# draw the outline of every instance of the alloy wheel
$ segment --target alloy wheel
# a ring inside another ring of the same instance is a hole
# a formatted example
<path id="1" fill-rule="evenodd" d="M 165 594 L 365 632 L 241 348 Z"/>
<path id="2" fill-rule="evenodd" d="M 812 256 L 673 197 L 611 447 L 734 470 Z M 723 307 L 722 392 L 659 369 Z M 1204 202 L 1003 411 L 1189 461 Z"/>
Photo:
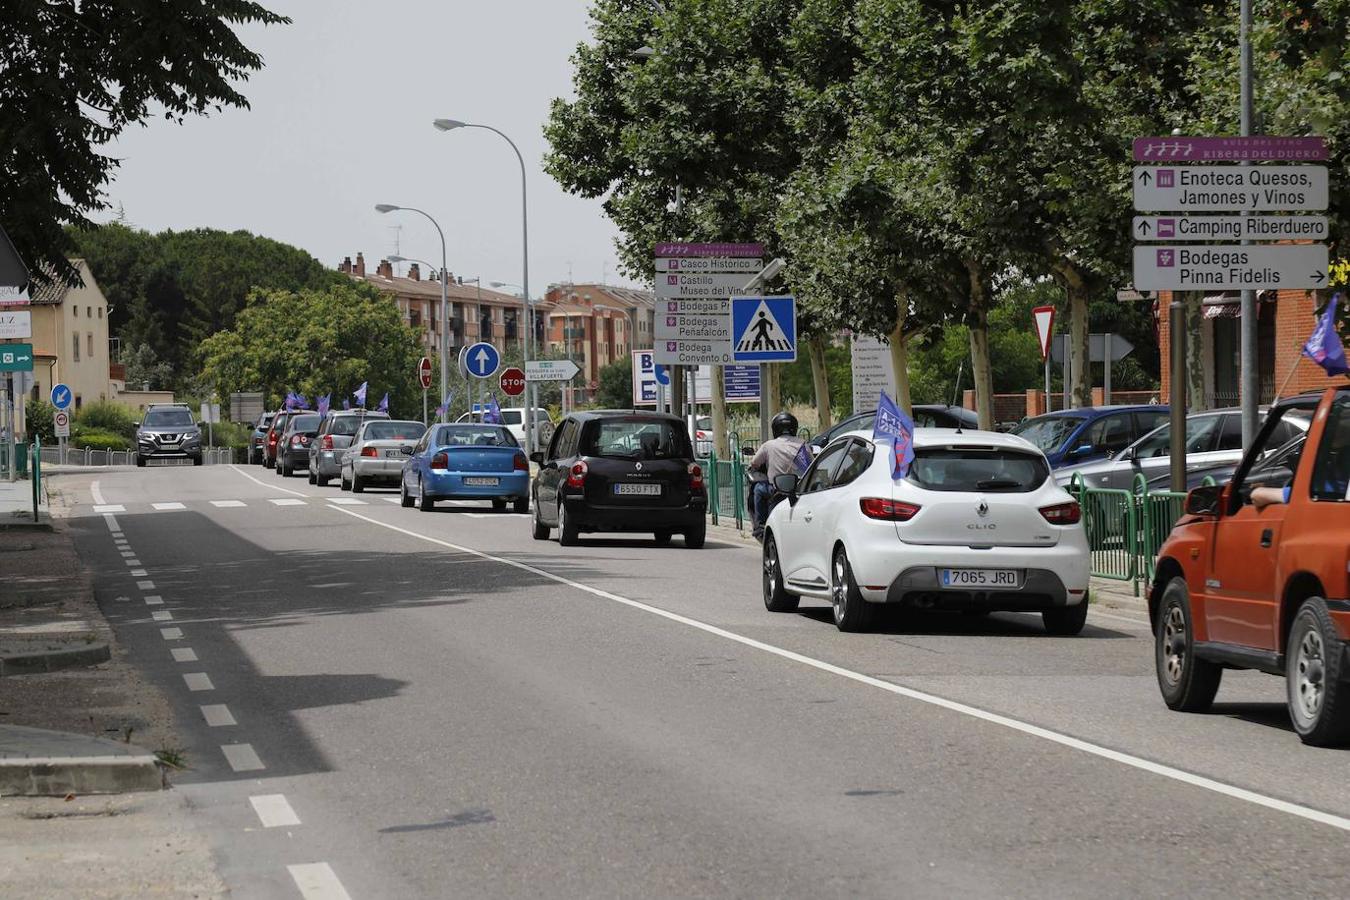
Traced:
<path id="1" fill-rule="evenodd" d="M 1304 634 L 1299 646 L 1296 664 L 1296 681 L 1297 701 L 1301 714 L 1310 721 L 1316 720 L 1321 710 L 1325 694 L 1325 650 L 1321 634 L 1316 629 L 1310 629 Z"/>
<path id="2" fill-rule="evenodd" d="M 1178 684 L 1184 673 L 1186 661 L 1186 645 L 1187 639 L 1185 618 L 1181 606 L 1173 605 L 1168 611 L 1164 627 L 1164 668 L 1165 676 L 1170 684 Z"/>
<path id="3" fill-rule="evenodd" d="M 832 604 L 836 621 L 842 620 L 846 612 L 848 588 L 848 566 L 846 558 L 842 552 L 837 552 L 834 559 L 833 572 L 834 577 L 831 589 Z"/>
<path id="4" fill-rule="evenodd" d="M 769 536 L 766 541 L 763 554 L 764 586 L 765 596 L 772 598 L 776 593 L 778 588 L 777 577 L 778 579 L 776 543 L 773 537 Z"/>

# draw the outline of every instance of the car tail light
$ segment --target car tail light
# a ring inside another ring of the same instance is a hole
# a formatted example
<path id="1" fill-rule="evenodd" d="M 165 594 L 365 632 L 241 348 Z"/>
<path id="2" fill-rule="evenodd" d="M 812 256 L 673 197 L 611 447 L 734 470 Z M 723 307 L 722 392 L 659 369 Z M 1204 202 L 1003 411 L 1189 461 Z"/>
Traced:
<path id="1" fill-rule="evenodd" d="M 378 451 L 376 448 L 369 446 L 364 446 L 360 452 L 360 456 L 374 458 L 378 457 Z"/>
<path id="2" fill-rule="evenodd" d="M 323 436 L 321 443 L 321 449 L 326 450 L 330 450 L 334 449 L 333 440 L 331 434 Z"/>
<path id="3" fill-rule="evenodd" d="M 529 471 L 529 463 L 523 454 L 517 454 L 514 458 L 513 467 L 515 471 Z"/>
<path id="4" fill-rule="evenodd" d="M 432 458 L 430 465 L 431 469 L 449 470 L 448 461 L 448 455 L 444 450 L 435 454 Z"/>
<path id="5" fill-rule="evenodd" d="M 278 439 L 278 435 L 275 433 L 269 433 L 267 440 L 269 449 L 275 447 L 277 443 Z"/>
<path id="6" fill-rule="evenodd" d="M 309 442 L 309 438 L 303 435 L 297 435 L 292 438 L 291 444 L 293 447 L 306 446 Z"/>
<path id="7" fill-rule="evenodd" d="M 1081 507 L 1077 501 L 1040 508 L 1040 512 L 1047 522 L 1058 525 L 1071 525 L 1078 524 L 1081 519 Z"/>
<path id="8" fill-rule="evenodd" d="M 566 481 L 566 486 L 575 489 L 581 489 L 584 485 L 584 481 L 588 471 L 588 466 L 584 461 L 579 460 L 570 467 Z"/>
<path id="9" fill-rule="evenodd" d="M 687 470 L 690 478 L 689 486 L 691 491 L 695 493 L 701 493 L 704 489 L 704 480 L 701 467 L 695 463 L 690 463 Z"/>
<path id="10" fill-rule="evenodd" d="M 859 501 L 862 513 L 872 519 L 902 522 L 906 522 L 913 518 L 921 509 L 919 505 L 883 498 L 863 498 Z"/>

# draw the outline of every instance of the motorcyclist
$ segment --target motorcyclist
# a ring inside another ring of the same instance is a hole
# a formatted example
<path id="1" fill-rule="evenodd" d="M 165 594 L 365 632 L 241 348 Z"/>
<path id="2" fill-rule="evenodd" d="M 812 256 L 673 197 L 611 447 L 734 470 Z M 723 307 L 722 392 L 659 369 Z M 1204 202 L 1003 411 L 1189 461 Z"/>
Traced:
<path id="1" fill-rule="evenodd" d="M 753 489 L 754 507 L 754 537 L 761 539 L 774 492 L 773 481 L 778 475 L 797 473 L 796 460 L 804 442 L 798 435 L 798 420 L 790 412 L 782 411 L 773 417 L 771 424 L 772 439 L 761 445 L 748 466 L 755 480 Z M 763 474 L 763 481 L 756 478 L 755 473 Z"/>

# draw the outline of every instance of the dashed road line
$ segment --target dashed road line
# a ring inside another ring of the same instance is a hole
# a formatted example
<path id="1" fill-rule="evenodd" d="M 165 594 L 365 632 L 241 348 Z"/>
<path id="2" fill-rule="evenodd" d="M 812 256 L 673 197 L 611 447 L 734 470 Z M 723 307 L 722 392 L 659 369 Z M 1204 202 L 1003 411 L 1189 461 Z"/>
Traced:
<path id="1" fill-rule="evenodd" d="M 179 502 L 160 502 L 151 504 L 152 508 L 159 511 L 182 510 L 186 510 L 186 504 Z"/>
<path id="2" fill-rule="evenodd" d="M 291 826 L 297 826 L 302 823 L 283 794 L 271 794 L 250 796 L 249 800 L 258 816 L 260 821 L 264 828 Z"/>
<path id="3" fill-rule="evenodd" d="M 198 661 L 198 657 L 193 648 L 172 648 L 171 653 L 175 662 L 194 662 Z"/>
<path id="4" fill-rule="evenodd" d="M 178 640 L 183 638 L 183 633 L 181 628 L 175 627 L 170 628 L 161 628 L 161 634 L 164 640 Z"/>
<path id="5" fill-rule="evenodd" d="M 151 617 L 153 621 L 172 621 L 173 618 L 172 613 L 166 610 L 158 610 L 151 613 Z"/>
<path id="6" fill-rule="evenodd" d="M 126 550 L 128 551 L 120 551 L 120 555 L 125 558 L 135 557 L 135 553 L 132 551 Z"/>
<path id="7" fill-rule="evenodd" d="M 162 605 L 164 601 L 160 595 L 149 595 L 144 598 L 146 605 Z"/>
<path id="8" fill-rule="evenodd" d="M 305 900 L 350 900 L 350 896 L 327 863 L 310 863 L 287 866 L 288 870 Z"/>
<path id="9" fill-rule="evenodd" d="M 233 726 L 237 724 L 235 719 L 226 705 L 222 704 L 212 704 L 199 706 L 208 727 L 218 727 Z"/>
<path id="10" fill-rule="evenodd" d="M 106 524 L 114 537 L 121 537 L 123 536 L 120 524 L 112 513 L 104 513 L 103 516 Z"/>
<path id="11" fill-rule="evenodd" d="M 129 574 L 133 577 L 144 577 L 148 575 L 148 571 L 144 569 L 133 569 Z"/>
<path id="12" fill-rule="evenodd" d="M 93 511 L 100 514 L 121 513 L 125 513 L 126 509 L 124 505 L 120 504 L 97 504 L 93 506 Z"/>
<path id="13" fill-rule="evenodd" d="M 137 581 L 137 588 L 143 591 L 156 589 L 153 581 L 145 580 Z"/>
<path id="14" fill-rule="evenodd" d="M 210 691 L 214 690 L 214 686 L 208 674 L 201 672 L 195 673 L 186 673 L 182 676 L 189 690 L 193 692 Z"/>
<path id="15" fill-rule="evenodd" d="M 237 465 L 231 464 L 230 468 L 247 479 L 263 487 L 276 490 L 299 497 L 312 498 L 313 496 L 291 489 L 260 480 L 244 470 Z"/>
<path id="16" fill-rule="evenodd" d="M 210 501 L 212 505 L 218 508 L 234 508 L 245 507 L 246 503 L 244 501 L 234 500 L 213 500 L 215 501 Z"/>
<path id="17" fill-rule="evenodd" d="M 307 501 L 295 498 L 276 498 L 274 499 L 269 499 L 269 502 L 279 507 L 300 506 L 307 506 Z"/>
<path id="18" fill-rule="evenodd" d="M 327 502 L 336 505 L 353 506 L 368 505 L 367 501 L 355 498 L 339 497 L 330 497 Z"/>
<path id="19" fill-rule="evenodd" d="M 250 744 L 246 743 L 221 745 L 221 749 L 231 767 L 235 772 L 254 771 L 264 770 L 266 768 L 257 754 Z"/>
<path id="20" fill-rule="evenodd" d="M 390 503 L 401 504 L 401 497 L 395 496 L 387 496 L 380 498 L 383 500 Z"/>
<path id="21" fill-rule="evenodd" d="M 124 561 L 127 566 L 132 567 L 139 567 L 143 565 L 138 558 L 131 558 Z M 135 572 L 129 573 L 134 577 L 138 577 Z M 142 573 L 143 576 L 146 573 Z"/>

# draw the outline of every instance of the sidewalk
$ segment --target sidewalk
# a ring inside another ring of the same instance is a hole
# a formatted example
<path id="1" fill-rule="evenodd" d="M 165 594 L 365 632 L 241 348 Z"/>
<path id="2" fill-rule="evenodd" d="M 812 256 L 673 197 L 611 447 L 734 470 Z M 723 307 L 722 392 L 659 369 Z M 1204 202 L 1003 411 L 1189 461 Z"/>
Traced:
<path id="1" fill-rule="evenodd" d="M 15 524 L 33 524 L 33 488 L 31 480 L 21 479 L 14 482 L 0 479 L 0 527 Z M 44 485 L 39 501 L 39 521 L 44 522 L 49 520 L 47 492 Z"/>

